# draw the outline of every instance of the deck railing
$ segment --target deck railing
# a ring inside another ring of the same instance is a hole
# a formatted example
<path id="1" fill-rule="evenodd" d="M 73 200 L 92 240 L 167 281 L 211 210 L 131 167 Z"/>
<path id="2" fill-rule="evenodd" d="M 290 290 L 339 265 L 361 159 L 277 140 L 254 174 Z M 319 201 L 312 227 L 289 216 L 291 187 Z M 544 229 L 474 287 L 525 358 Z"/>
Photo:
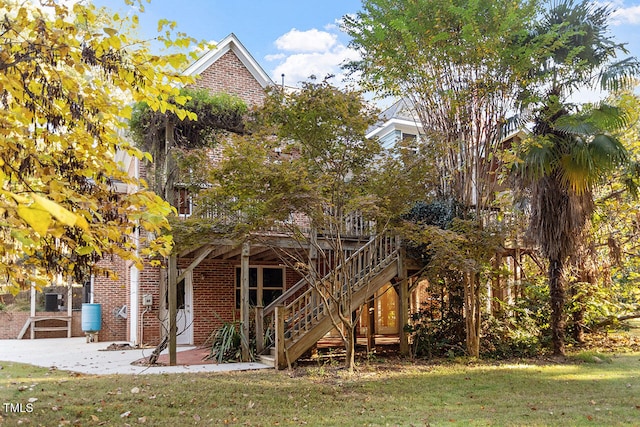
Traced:
<path id="1" fill-rule="evenodd" d="M 369 237 L 375 233 L 375 222 L 365 218 L 361 212 L 337 213 L 334 208 L 326 207 L 325 212 L 326 224 L 317 224 L 314 231 L 323 236 L 334 236 L 339 235 L 345 238 L 356 238 Z M 191 195 L 189 214 L 180 214 L 181 218 L 197 217 L 214 221 L 222 227 L 232 227 L 238 224 L 246 223 L 249 217 L 246 212 L 232 208 L 231 204 L 207 205 L 206 209 L 201 208 L 196 197 Z M 260 229 L 264 232 L 283 234 L 288 234 L 294 230 L 309 236 L 313 229 L 310 218 L 301 212 L 292 212 L 287 219 L 276 222 Z"/>

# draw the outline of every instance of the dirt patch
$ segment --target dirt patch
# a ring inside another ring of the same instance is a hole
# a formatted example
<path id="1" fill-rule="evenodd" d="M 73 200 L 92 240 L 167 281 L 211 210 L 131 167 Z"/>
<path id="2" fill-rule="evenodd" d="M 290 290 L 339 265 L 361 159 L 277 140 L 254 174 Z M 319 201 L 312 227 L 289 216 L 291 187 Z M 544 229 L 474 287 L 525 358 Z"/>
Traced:
<path id="1" fill-rule="evenodd" d="M 130 344 L 126 343 L 119 344 L 117 343 L 111 343 L 107 348 L 99 350 L 100 351 L 120 351 L 131 350 L 135 350 L 139 349 L 139 347 L 131 346 Z"/>

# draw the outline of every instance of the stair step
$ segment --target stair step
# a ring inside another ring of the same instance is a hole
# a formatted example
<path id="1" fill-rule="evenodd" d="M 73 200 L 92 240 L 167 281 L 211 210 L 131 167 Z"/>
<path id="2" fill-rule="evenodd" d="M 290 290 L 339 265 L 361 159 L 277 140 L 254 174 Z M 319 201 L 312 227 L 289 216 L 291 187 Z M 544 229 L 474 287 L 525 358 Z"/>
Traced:
<path id="1" fill-rule="evenodd" d="M 258 362 L 268 366 L 275 367 L 275 355 L 259 355 L 258 358 Z"/>

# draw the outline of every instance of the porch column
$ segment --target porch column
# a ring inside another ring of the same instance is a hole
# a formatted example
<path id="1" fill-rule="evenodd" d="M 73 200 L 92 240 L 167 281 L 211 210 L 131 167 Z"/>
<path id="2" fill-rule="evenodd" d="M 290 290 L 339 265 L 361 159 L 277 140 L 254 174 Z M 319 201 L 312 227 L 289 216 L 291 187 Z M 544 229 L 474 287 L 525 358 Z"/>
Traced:
<path id="1" fill-rule="evenodd" d="M 249 322 L 250 324 L 249 313 L 249 267 L 250 245 L 247 241 L 242 245 L 241 260 L 241 302 L 240 307 L 241 311 L 240 315 L 242 335 L 243 337 L 241 344 L 242 348 L 242 360 L 246 362 L 250 360 L 249 337 Z"/>
<path id="2" fill-rule="evenodd" d="M 176 353 L 177 341 L 176 337 L 177 331 L 176 319 L 177 315 L 177 284 L 176 280 L 177 276 L 177 256 L 173 255 L 168 258 L 168 278 L 167 282 L 168 298 L 169 320 L 169 362 L 170 366 L 175 366 L 177 363 L 177 355 Z"/>
<path id="3" fill-rule="evenodd" d="M 398 261 L 399 299 L 398 317 L 400 330 L 399 329 L 400 347 L 400 353 L 403 355 L 409 355 L 409 348 L 408 335 L 404 327 L 408 324 L 409 312 L 409 299 L 410 295 L 408 289 L 408 273 L 406 267 L 404 258 L 405 256 L 403 249 L 399 249 Z"/>

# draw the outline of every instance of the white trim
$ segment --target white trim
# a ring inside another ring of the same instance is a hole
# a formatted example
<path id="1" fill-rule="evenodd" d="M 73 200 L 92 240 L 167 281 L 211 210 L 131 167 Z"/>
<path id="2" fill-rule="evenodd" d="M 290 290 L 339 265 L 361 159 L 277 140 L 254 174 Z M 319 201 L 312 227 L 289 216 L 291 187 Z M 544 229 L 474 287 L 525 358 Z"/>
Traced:
<path id="1" fill-rule="evenodd" d="M 366 135 L 367 140 L 377 136 L 380 137 L 384 136 L 394 130 L 401 130 L 405 133 L 411 133 L 419 135 L 422 134 L 422 126 L 418 122 L 410 120 L 404 119 L 393 118 L 388 120 L 384 123 L 371 131 Z"/>
<path id="2" fill-rule="evenodd" d="M 193 272 L 189 271 L 185 276 L 184 281 L 184 303 L 185 305 L 183 310 L 177 310 L 177 321 L 176 321 L 178 333 L 177 340 L 177 345 L 193 345 L 194 341 L 194 319 L 193 296 Z"/>
<path id="3" fill-rule="evenodd" d="M 133 343 L 134 345 L 139 344 L 138 339 L 138 331 L 139 323 L 138 319 L 139 313 L 139 270 L 134 264 L 130 268 L 130 292 L 129 324 L 130 333 L 129 336 L 130 337 L 129 341 Z"/>
<path id="4" fill-rule="evenodd" d="M 208 68 L 226 53 L 230 50 L 233 51 L 238 58 L 257 81 L 264 88 L 274 84 L 274 83 L 268 75 L 233 33 L 231 33 L 215 46 L 217 47 L 210 50 L 203 55 L 186 69 L 183 74 L 191 76 L 199 75 Z"/>

